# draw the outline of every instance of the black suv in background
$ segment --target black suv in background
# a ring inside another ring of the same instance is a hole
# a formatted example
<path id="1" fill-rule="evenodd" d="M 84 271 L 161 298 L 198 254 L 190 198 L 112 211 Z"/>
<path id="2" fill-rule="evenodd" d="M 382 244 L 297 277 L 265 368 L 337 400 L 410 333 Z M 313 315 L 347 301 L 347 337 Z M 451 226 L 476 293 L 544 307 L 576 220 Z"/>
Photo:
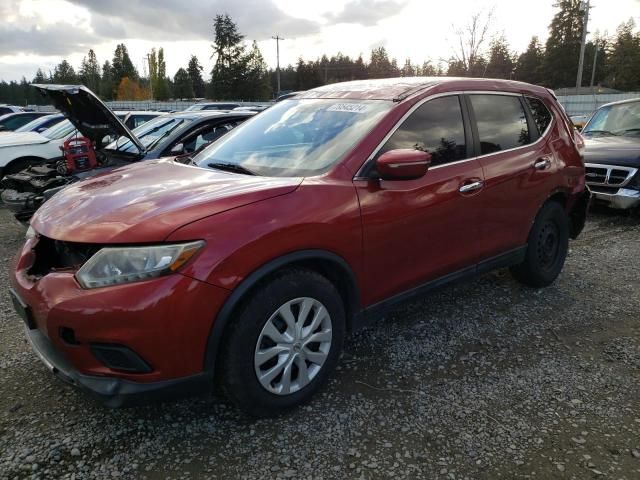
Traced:
<path id="1" fill-rule="evenodd" d="M 628 209 L 640 206 L 640 98 L 607 104 L 601 107 L 596 111 L 582 131 L 585 141 L 585 154 L 586 182 L 592 191 L 596 200 L 618 209 Z"/>

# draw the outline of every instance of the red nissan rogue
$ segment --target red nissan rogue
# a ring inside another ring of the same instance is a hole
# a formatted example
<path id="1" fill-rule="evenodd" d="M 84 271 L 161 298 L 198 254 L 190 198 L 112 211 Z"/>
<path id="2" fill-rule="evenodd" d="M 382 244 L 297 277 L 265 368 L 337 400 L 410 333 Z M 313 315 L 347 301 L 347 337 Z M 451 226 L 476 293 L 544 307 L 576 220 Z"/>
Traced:
<path id="1" fill-rule="evenodd" d="M 142 162 L 70 185 L 44 203 L 34 216 L 13 270 L 11 294 L 34 350 L 57 376 L 89 392 L 114 407 L 209 390 L 218 382 L 230 400 L 254 416 L 276 415 L 307 400 L 320 388 L 337 364 L 345 335 L 391 306 L 446 283 L 496 268 L 509 267 L 516 279 L 534 288 L 552 284 L 563 267 L 570 239 L 581 232 L 589 199 L 579 139 L 553 93 L 542 87 L 499 79 L 405 78 L 342 83 L 317 88 L 278 103 L 233 130 L 194 157 Z M 88 118 L 78 128 L 91 126 Z"/>

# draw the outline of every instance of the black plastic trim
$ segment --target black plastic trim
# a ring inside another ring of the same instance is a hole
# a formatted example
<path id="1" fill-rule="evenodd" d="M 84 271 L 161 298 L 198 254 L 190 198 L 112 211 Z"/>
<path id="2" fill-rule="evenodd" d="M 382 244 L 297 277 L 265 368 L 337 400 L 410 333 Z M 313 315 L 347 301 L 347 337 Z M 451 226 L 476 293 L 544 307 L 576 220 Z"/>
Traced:
<path id="1" fill-rule="evenodd" d="M 338 255 L 324 250 L 304 250 L 288 254 L 271 261 L 256 270 L 244 279 L 239 286 L 235 288 L 222 307 L 215 320 L 208 339 L 204 362 L 204 371 L 214 372 L 217 356 L 225 327 L 232 319 L 232 314 L 243 298 L 256 284 L 270 274 L 284 267 L 300 262 L 317 260 L 330 261 L 346 275 L 349 281 L 348 290 L 348 297 L 350 301 L 350 310 L 355 313 L 359 312 L 361 308 L 356 278 L 348 263 Z"/>
<path id="2" fill-rule="evenodd" d="M 95 358 L 104 365 L 112 370 L 130 373 L 149 373 L 154 369 L 138 354 L 130 348 L 123 345 L 116 344 L 90 343 L 90 349 Z M 116 353 L 122 356 L 126 361 L 126 365 L 118 365 L 114 363 L 112 358 L 110 358 L 110 353 Z"/>
<path id="3" fill-rule="evenodd" d="M 525 245 L 494 257 L 484 260 L 477 264 L 457 271 L 432 280 L 406 291 L 393 296 L 368 307 L 359 314 L 358 324 L 362 325 L 375 318 L 383 315 L 397 305 L 411 300 L 432 290 L 448 284 L 466 279 L 497 269 L 519 264 L 523 262 L 525 258 L 527 246 Z"/>

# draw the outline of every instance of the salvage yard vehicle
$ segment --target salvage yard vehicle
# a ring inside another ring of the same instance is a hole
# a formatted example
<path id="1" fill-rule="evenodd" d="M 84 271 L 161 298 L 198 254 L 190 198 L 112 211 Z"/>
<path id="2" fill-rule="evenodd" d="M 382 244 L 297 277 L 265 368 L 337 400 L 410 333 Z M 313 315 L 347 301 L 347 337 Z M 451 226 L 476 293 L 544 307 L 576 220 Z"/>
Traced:
<path id="1" fill-rule="evenodd" d="M 616 209 L 630 209 L 640 206 L 640 98 L 607 104 L 598 109 L 582 131 L 585 141 L 585 151 L 586 181 L 594 196 L 594 200 Z"/>
<path id="2" fill-rule="evenodd" d="M 34 120 L 41 117 L 48 115 L 48 113 L 38 112 L 18 112 L 16 113 L 10 113 L 0 116 L 0 132 L 4 132 L 13 131 Z"/>
<path id="3" fill-rule="evenodd" d="M 238 103 L 218 102 L 201 102 L 190 106 L 184 111 L 193 111 L 216 110 L 232 110 L 237 107 L 242 106 Z"/>
<path id="4" fill-rule="evenodd" d="M 41 133 L 55 125 L 61 122 L 65 119 L 64 115 L 57 113 L 52 113 L 35 119 L 24 125 L 16 129 L 15 132 L 34 132 Z"/>
<path id="5" fill-rule="evenodd" d="M 44 92 L 57 107 L 66 114 L 75 129 L 95 147 L 89 146 L 90 154 L 80 156 L 95 155 L 95 164 L 85 161 L 80 165 L 70 165 L 68 156 L 57 158 L 45 164 L 31 166 L 18 172 L 6 175 L 0 183 L 2 201 L 14 214 L 19 221 L 26 222 L 42 203 L 67 185 L 133 162 L 170 156 L 193 154 L 253 114 L 253 112 L 186 112 L 175 114 L 163 114 L 159 112 L 133 112 L 125 114 L 121 121 L 117 112 L 113 112 L 87 88 L 78 86 L 40 85 L 36 87 Z M 142 122 L 141 126 L 131 132 L 126 125 L 130 121 L 133 126 L 137 122 Z M 66 136 L 67 143 L 71 140 Z"/>
<path id="6" fill-rule="evenodd" d="M 333 84 L 310 90 L 266 109 L 184 163 L 169 158 L 139 163 L 70 186 L 45 203 L 35 214 L 11 273 L 12 297 L 33 348 L 54 373 L 114 407 L 211 390 L 216 382 L 236 405 L 253 416 L 277 415 L 310 399 L 336 367 L 345 336 L 390 307 L 443 284 L 506 266 L 520 282 L 535 288 L 550 285 L 562 270 L 570 238 L 576 238 L 583 228 L 589 198 L 576 132 L 550 90 L 507 80 L 409 77 Z"/>
<path id="7" fill-rule="evenodd" d="M 9 113 L 22 112 L 25 110 L 21 107 L 15 106 L 14 105 L 0 104 L 0 115 L 4 115 Z"/>

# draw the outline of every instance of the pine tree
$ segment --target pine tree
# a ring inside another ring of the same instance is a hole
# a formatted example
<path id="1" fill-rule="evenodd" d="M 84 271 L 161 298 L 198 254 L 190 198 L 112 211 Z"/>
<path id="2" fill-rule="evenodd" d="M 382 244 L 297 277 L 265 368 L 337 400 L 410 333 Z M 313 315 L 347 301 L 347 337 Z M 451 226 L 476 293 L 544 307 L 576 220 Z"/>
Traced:
<path id="1" fill-rule="evenodd" d="M 166 63 L 164 57 L 164 52 L 163 48 L 158 49 L 157 62 L 157 76 L 153 85 L 153 91 L 155 99 L 163 101 L 168 99 L 171 95 L 170 89 L 169 82 L 166 75 Z"/>
<path id="2" fill-rule="evenodd" d="M 518 80 L 534 84 L 542 84 L 544 80 L 542 69 L 543 67 L 544 54 L 541 45 L 537 36 L 533 36 L 528 46 L 526 51 L 521 54 L 518 58 L 515 69 L 515 78 Z"/>
<path id="3" fill-rule="evenodd" d="M 54 83 L 61 84 L 77 84 L 78 78 L 73 68 L 69 62 L 65 58 L 54 68 L 53 79 Z"/>
<path id="4" fill-rule="evenodd" d="M 94 51 L 90 49 L 87 56 L 83 57 L 79 74 L 80 80 L 85 86 L 95 93 L 99 93 L 100 81 L 100 66 Z"/>
<path id="5" fill-rule="evenodd" d="M 212 46 L 213 50 L 212 58 L 215 58 L 215 64 L 211 73 L 212 81 L 211 79 L 212 98 L 225 99 L 235 99 L 236 93 L 236 85 L 242 74 L 245 63 L 244 52 L 245 48 L 242 42 L 244 37 L 239 32 L 236 25 L 228 14 L 223 15 L 216 15 L 214 22 L 214 30 L 215 40 Z"/>
<path id="6" fill-rule="evenodd" d="M 119 85 L 123 77 L 126 77 L 132 80 L 138 80 L 138 73 L 133 64 L 129 56 L 126 46 L 123 44 L 118 44 L 115 50 L 111 68 L 112 71 L 113 85 Z"/>
<path id="7" fill-rule="evenodd" d="M 271 89 L 268 75 L 267 66 L 259 49 L 256 41 L 254 41 L 249 51 L 243 60 L 245 66 L 244 73 L 239 90 L 236 94 L 239 98 L 243 97 L 248 100 L 268 100 L 271 96 Z"/>
<path id="8" fill-rule="evenodd" d="M 108 60 L 104 62 L 102 69 L 102 77 L 100 81 L 100 88 L 99 92 L 102 99 L 107 100 L 112 100 L 114 97 L 114 93 L 116 86 L 114 82 L 113 75 L 113 70 L 111 65 Z"/>
<path id="9" fill-rule="evenodd" d="M 173 93 L 175 98 L 182 99 L 193 98 L 194 96 L 193 88 L 191 79 L 188 73 L 184 68 L 179 68 L 174 77 L 173 84 Z"/>
<path id="10" fill-rule="evenodd" d="M 191 82 L 193 93 L 197 98 L 201 98 L 205 96 L 205 83 L 202 76 L 203 67 L 199 63 L 198 58 L 194 55 L 192 55 L 189 61 L 187 69 L 188 74 Z"/>
<path id="11" fill-rule="evenodd" d="M 620 25 L 617 30 L 615 40 L 611 47 L 611 53 L 608 60 L 609 68 L 608 79 L 611 87 L 625 91 L 635 91 L 640 90 L 640 32 L 634 32 L 635 28 L 635 23 L 632 18 L 629 21 Z"/>
<path id="12" fill-rule="evenodd" d="M 487 64 L 484 74 L 485 77 L 491 78 L 512 79 L 515 67 L 515 63 L 512 55 L 509 51 L 509 46 L 507 40 L 502 36 L 493 39 L 490 45 Z"/>
<path id="13" fill-rule="evenodd" d="M 543 65 L 544 77 L 548 86 L 553 88 L 568 87 L 575 85 L 578 67 L 580 48 L 583 26 L 583 17 L 584 13 L 581 8 L 581 0 L 559 0 L 556 5 L 561 10 L 556 13 L 549 27 L 550 33 L 546 43 L 545 54 Z"/>

